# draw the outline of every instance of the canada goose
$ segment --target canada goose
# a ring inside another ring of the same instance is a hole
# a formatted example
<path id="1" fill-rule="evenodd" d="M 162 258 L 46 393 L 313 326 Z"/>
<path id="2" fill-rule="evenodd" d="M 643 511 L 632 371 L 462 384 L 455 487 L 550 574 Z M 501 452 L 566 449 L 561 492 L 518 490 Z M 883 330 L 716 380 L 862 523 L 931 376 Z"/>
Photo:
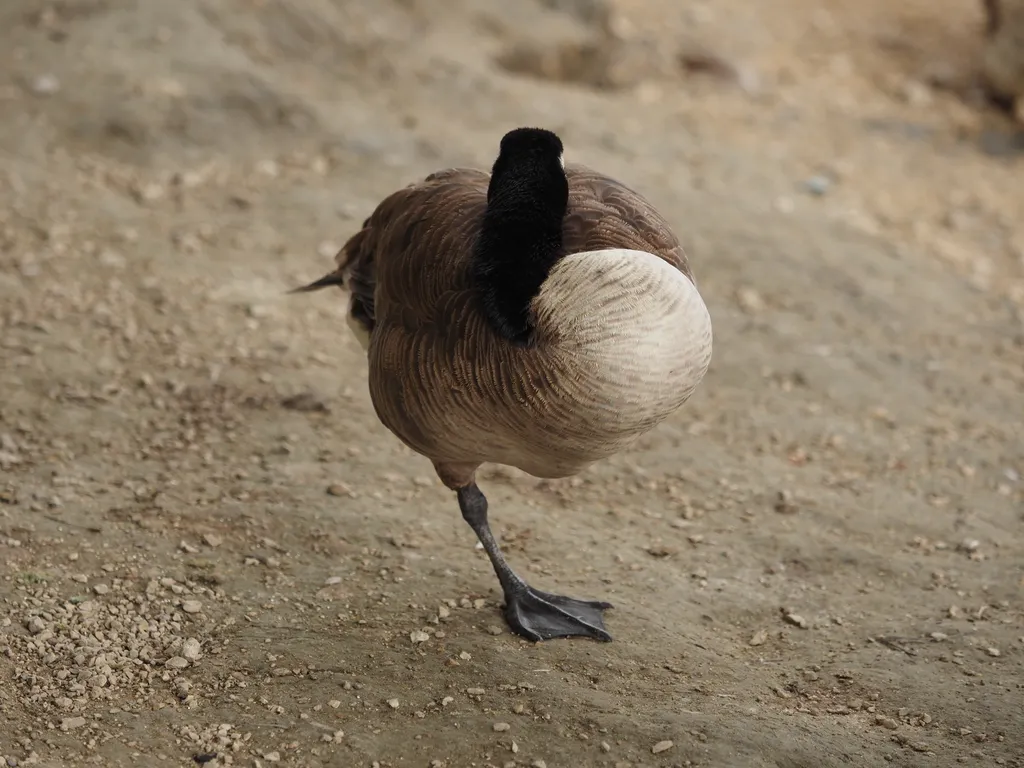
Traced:
<path id="1" fill-rule="evenodd" d="M 708 369 L 712 346 L 711 321 L 680 244 L 665 221 L 643 197 L 617 181 L 580 165 L 564 165 L 560 137 L 544 129 L 519 128 L 504 135 L 491 174 L 473 169 L 445 169 L 386 197 L 339 252 L 337 270 L 293 292 L 343 285 L 350 292 L 348 322 L 368 353 L 370 395 L 379 419 L 408 446 L 431 460 L 441 481 L 457 494 L 460 510 L 490 558 L 504 594 L 506 620 L 513 631 L 533 641 L 578 635 L 610 642 L 601 614 L 611 604 L 549 594 L 532 588 L 509 567 L 489 527 L 487 501 L 474 479 L 482 462 L 512 465 L 540 478 L 563 478 L 615 453 L 665 419 L 688 399 Z"/>
<path id="2" fill-rule="evenodd" d="M 1024 106 L 1019 103 L 1024 97 L 1024 0 L 983 0 L 986 16 L 986 41 L 981 61 L 981 78 L 984 89 L 990 101 L 1001 109 L 1013 115 L 1017 109 L 1017 114 L 1024 120 Z"/>

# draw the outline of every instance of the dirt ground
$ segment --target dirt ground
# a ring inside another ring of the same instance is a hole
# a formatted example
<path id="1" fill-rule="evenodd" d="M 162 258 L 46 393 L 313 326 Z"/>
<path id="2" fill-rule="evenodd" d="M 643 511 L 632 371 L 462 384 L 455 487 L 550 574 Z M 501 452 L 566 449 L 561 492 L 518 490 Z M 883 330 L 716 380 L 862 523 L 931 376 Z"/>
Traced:
<path id="1" fill-rule="evenodd" d="M 715 0 L 526 0 L 505 5 L 483 0 L 6 0 L 0 10 L 0 751 L 9 766 L 669 767 L 1024 766 L 1024 211 L 1022 141 L 1006 118 L 978 104 L 969 86 L 982 41 L 980 1 L 832 2 Z M 284 296 L 284 290 L 325 272 L 334 251 L 387 192 L 444 165 L 490 165 L 504 130 L 532 123 L 560 131 L 570 157 L 622 178 L 661 207 L 686 243 L 715 324 L 715 356 L 704 384 L 684 410 L 629 451 L 569 481 L 543 482 L 497 467 L 482 474 L 496 530 L 514 565 L 539 588 L 609 600 L 612 643 L 522 641 L 504 629 L 496 578 L 433 470 L 376 422 L 366 389 L 366 362 L 345 325 L 342 295 Z"/>

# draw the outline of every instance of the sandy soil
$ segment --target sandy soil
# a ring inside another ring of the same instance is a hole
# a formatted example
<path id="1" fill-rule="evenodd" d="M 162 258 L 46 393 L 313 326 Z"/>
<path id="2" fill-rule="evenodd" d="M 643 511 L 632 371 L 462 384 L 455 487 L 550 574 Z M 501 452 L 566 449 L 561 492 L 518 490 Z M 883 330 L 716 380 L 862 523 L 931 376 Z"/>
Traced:
<path id="1" fill-rule="evenodd" d="M 487 0 L 5 0 L 0 9 L 0 707 L 0 751 L 9 766 L 599 766 L 1024 766 L 1024 200 L 1019 139 L 1005 117 L 976 103 L 969 89 L 982 38 L 981 4 L 958 0 L 859 3 L 623 0 L 611 12 L 595 0 L 531 0 L 502 7 Z M 365 362 L 345 326 L 340 296 L 283 296 L 284 290 L 323 273 L 336 247 L 386 193 L 443 165 L 491 163 L 502 132 L 526 123 L 561 131 L 570 157 L 621 177 L 665 210 L 688 246 L 717 331 L 713 369 L 688 407 L 630 451 L 566 482 L 543 482 L 495 467 L 482 476 L 496 528 L 514 564 L 539 587 L 610 600 L 613 643 L 525 643 L 504 630 L 495 578 L 449 491 L 375 419 L 365 386 Z"/>

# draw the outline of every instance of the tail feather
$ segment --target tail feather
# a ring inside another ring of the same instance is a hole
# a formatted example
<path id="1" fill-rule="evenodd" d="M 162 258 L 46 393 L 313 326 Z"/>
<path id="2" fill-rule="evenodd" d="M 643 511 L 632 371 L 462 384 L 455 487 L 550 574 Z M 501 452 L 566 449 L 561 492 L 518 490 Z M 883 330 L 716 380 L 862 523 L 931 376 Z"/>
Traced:
<path id="1" fill-rule="evenodd" d="M 345 281 L 343 276 L 340 271 L 334 271 L 306 285 L 289 290 L 287 293 L 290 294 L 315 291 L 327 287 L 333 286 L 344 287 Z"/>

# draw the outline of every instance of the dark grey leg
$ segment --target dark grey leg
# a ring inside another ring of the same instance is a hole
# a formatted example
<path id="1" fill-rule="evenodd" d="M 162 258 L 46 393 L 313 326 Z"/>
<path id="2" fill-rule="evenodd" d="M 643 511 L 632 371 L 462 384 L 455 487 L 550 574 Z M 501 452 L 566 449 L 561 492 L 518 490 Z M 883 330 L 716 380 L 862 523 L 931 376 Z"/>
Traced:
<path id="1" fill-rule="evenodd" d="M 488 555 L 503 590 L 505 602 L 504 615 L 511 629 L 527 639 L 538 641 L 561 637 L 581 636 L 610 642 L 612 638 L 604 627 L 602 611 L 612 607 L 608 602 L 587 601 L 546 593 L 532 588 L 513 571 L 506 561 L 490 530 L 487 514 L 488 504 L 485 496 L 475 483 L 456 491 L 463 517 L 473 529 Z"/>

